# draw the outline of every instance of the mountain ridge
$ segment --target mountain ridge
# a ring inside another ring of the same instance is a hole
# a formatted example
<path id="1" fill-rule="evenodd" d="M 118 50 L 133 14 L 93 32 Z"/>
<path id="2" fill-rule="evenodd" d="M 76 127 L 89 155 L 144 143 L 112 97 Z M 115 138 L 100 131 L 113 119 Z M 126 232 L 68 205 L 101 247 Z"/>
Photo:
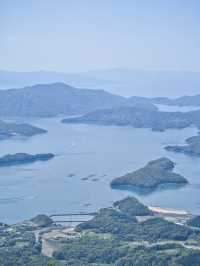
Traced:
<path id="1" fill-rule="evenodd" d="M 121 106 L 130 106 L 142 104 L 142 108 L 147 108 L 150 110 L 157 110 L 157 108 L 151 103 L 139 97 L 137 99 L 129 98 L 113 94 L 104 90 L 81 89 L 73 87 L 61 82 L 46 84 L 37 84 L 33 86 L 26 87 L 19 89 L 0 90 L 0 116 L 39 116 L 44 117 L 62 115 L 80 115 L 97 109 L 118 107 Z"/>

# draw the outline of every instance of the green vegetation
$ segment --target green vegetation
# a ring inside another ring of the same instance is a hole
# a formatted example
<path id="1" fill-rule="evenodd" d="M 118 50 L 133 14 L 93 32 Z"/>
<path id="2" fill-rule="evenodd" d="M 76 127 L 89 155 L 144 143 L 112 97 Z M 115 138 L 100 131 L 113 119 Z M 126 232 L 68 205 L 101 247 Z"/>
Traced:
<path id="1" fill-rule="evenodd" d="M 195 241 L 194 236 L 198 236 L 199 232 L 193 230 L 188 227 L 179 225 L 160 218 L 154 217 L 153 213 L 149 211 L 147 207 L 137 201 L 137 199 L 129 197 L 125 199 L 114 203 L 112 208 L 101 209 L 93 219 L 77 226 L 76 230 L 82 233 L 80 237 L 73 239 L 68 239 L 59 250 L 54 253 L 54 257 L 58 260 L 65 261 L 70 265 L 89 265 L 136 266 L 180 266 L 199 265 L 200 257 L 200 252 L 196 250 L 187 249 L 180 244 L 184 241 L 191 240 Z M 133 213 L 146 215 L 147 219 L 143 222 L 138 222 Z M 141 206 L 141 213 L 139 210 Z"/>
<path id="2" fill-rule="evenodd" d="M 39 215 L 38 215 L 35 217 L 31 219 L 31 222 L 37 226 L 42 227 L 47 227 L 52 225 L 53 224 L 53 220 L 48 216 L 41 214 Z"/>
<path id="3" fill-rule="evenodd" d="M 23 227 L 21 224 L 16 226 L 4 226 L 0 228 L 0 266 L 25 266 L 48 265 L 48 262 L 55 261 L 46 257 L 41 254 L 41 241 L 36 242 L 35 236 L 33 232 L 31 232 L 31 228 Z"/>
<path id="4" fill-rule="evenodd" d="M 137 188 L 149 189 L 153 189 L 160 185 L 165 184 L 178 184 L 176 185 L 188 183 L 187 182 L 187 181 L 184 177 L 179 174 L 175 173 L 172 172 L 174 167 L 174 163 L 167 158 L 161 158 L 156 160 L 150 161 L 147 165 L 142 168 L 131 173 L 129 173 L 121 177 L 114 179 L 111 183 L 111 187 L 129 186 Z"/>
<path id="5" fill-rule="evenodd" d="M 130 266 L 182 266 L 199 265 L 200 259 L 200 252 L 188 250 L 180 246 L 175 244 L 151 247 L 145 247 L 141 246 L 137 247 L 133 247 L 125 243 L 119 242 L 113 239 L 104 240 L 97 237 L 89 237 L 85 236 L 80 239 L 73 240 L 69 240 L 65 245 L 60 251 L 55 252 L 54 257 L 60 260 L 64 260 L 68 263 L 67 265 L 97 265 Z"/>
<path id="6" fill-rule="evenodd" d="M 66 242 L 62 249 L 54 253 L 54 258 L 61 260 L 66 260 L 69 265 L 90 265 L 91 263 L 104 264 L 112 264 L 118 259 L 124 256 L 127 252 L 128 246 L 121 243 L 111 238 L 109 239 L 104 239 L 97 236 L 84 236 L 79 239 L 72 239 Z"/>
<path id="7" fill-rule="evenodd" d="M 135 216 L 139 216 L 154 215 L 146 206 L 139 202 L 136 198 L 132 197 L 128 197 L 123 200 L 115 202 L 113 206 L 115 208 L 108 208 L 100 209 L 96 216 L 91 220 L 81 224 L 77 226 L 77 230 L 80 231 L 88 229 L 100 233 L 111 233 L 116 235 L 127 236 L 129 232 L 134 231 L 137 226 L 137 220 Z"/>
<path id="8" fill-rule="evenodd" d="M 120 201 L 118 201 L 114 203 L 114 207 L 119 209 L 121 212 L 126 214 L 129 216 L 140 216 L 153 215 L 152 211 L 150 211 L 148 207 L 144 205 L 135 198 L 133 197 L 128 197 Z"/>
<path id="9" fill-rule="evenodd" d="M 170 247 L 165 246 L 164 249 L 154 248 L 147 248 L 141 247 L 139 248 L 134 250 L 130 250 L 127 255 L 123 258 L 119 259 L 116 263 L 116 266 L 133 266 L 131 265 L 138 266 L 173 266 L 198 266 L 200 262 L 200 252 L 192 251 L 193 250 L 188 250 L 179 246 L 174 245 L 170 245 L 172 246 Z"/>
<path id="10" fill-rule="evenodd" d="M 117 216 L 117 211 L 112 211 L 107 209 L 103 209 L 91 220 L 87 222 L 81 224 L 76 227 L 78 231 L 90 230 L 96 233 L 111 233 L 116 237 L 121 240 L 132 241 L 146 241 L 155 242 L 161 240 L 174 240 L 178 241 L 183 240 L 183 241 L 187 240 L 193 231 L 186 227 L 178 225 L 160 218 L 152 217 L 152 218 L 138 224 L 137 219 L 128 217 L 124 214 L 119 213 Z"/>
<path id="11" fill-rule="evenodd" d="M 52 220 L 47 216 L 43 215 L 39 215 L 29 221 L 19 224 L 11 226 L 0 224 L 0 265 L 5 266 L 105 266 L 181 266 L 200 265 L 200 251 L 196 249 L 200 246 L 200 231 L 194 230 L 189 227 L 173 223 L 158 217 L 135 198 L 128 197 L 120 201 L 115 202 L 112 207 L 101 209 L 90 221 L 79 224 L 73 234 L 62 238 L 56 236 L 47 240 L 52 247 L 56 247 L 53 251 L 53 258 L 46 257 L 42 254 L 44 239 L 42 235 L 45 226 L 47 231 L 51 230 Z M 141 215 L 146 218 L 142 223 L 136 219 Z M 194 248 L 186 248 L 188 243 L 193 243 Z M 35 236 L 39 229 L 41 233 L 38 238 Z"/>
<path id="12" fill-rule="evenodd" d="M 92 220 L 82 223 L 78 225 L 76 230 L 79 231 L 87 230 L 91 230 L 97 233 L 111 233 L 115 235 L 119 235 L 122 237 L 127 236 L 129 231 L 130 232 L 135 229 L 134 228 L 136 224 L 136 218 L 129 217 L 129 216 L 123 213 L 116 211 L 117 210 L 106 208 L 108 209 L 101 209 L 98 213 Z"/>

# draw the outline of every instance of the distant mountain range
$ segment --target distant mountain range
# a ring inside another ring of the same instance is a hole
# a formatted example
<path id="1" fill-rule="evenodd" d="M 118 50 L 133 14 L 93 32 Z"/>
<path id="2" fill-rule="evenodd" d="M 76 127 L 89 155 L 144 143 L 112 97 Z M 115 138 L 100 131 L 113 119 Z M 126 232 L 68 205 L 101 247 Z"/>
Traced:
<path id="1" fill-rule="evenodd" d="M 162 104 L 172 106 L 200 106 L 200 94 L 192 96 L 183 96 L 178 98 L 172 99 L 165 97 L 161 97 L 153 98 L 151 101 L 152 103 L 157 104 Z"/>
<path id="2" fill-rule="evenodd" d="M 132 106 L 152 111 L 156 111 L 157 109 L 148 99 L 136 97 L 127 98 L 109 93 L 103 90 L 78 89 L 67 85 L 63 83 L 54 83 L 52 84 L 46 84 L 36 85 L 19 89 L 0 90 L 0 116 L 45 116 L 43 117 L 61 115 L 80 115 L 97 109 L 118 107 L 123 106 Z"/>
<path id="3" fill-rule="evenodd" d="M 199 93 L 200 83 L 200 73 L 187 71 L 145 71 L 121 69 L 109 69 L 111 70 L 97 71 L 92 71 L 81 73 L 65 73 L 45 71 L 25 72 L 4 71 L 0 71 L 0 89 L 17 88 L 38 84 L 43 84 L 59 82 L 63 82 L 76 87 L 95 89 L 103 89 L 115 94 L 126 96 L 133 96 L 131 95 L 150 97 L 173 97 L 171 98 L 179 97 L 183 95 L 193 95 Z"/>
<path id="4" fill-rule="evenodd" d="M 155 104 L 173 105 L 182 106 L 200 106 L 200 95 L 190 96 L 185 96 L 173 99 L 162 97 L 149 98 L 137 96 L 125 97 L 113 94 L 104 90 L 86 89 L 81 89 L 73 87 L 61 82 L 46 84 L 39 84 L 22 88 L 14 89 L 0 90 L 0 117 L 7 117 L 14 116 L 23 117 L 28 117 L 32 116 L 39 117 L 44 117 L 62 115 L 71 116 L 84 114 L 103 109 L 113 109 L 123 113 L 126 109 L 118 109 L 121 108 L 131 107 L 138 109 L 148 112 L 156 112 L 158 109 Z M 159 115 L 158 111 L 155 115 Z M 125 123 L 125 119 L 123 123 Z"/>

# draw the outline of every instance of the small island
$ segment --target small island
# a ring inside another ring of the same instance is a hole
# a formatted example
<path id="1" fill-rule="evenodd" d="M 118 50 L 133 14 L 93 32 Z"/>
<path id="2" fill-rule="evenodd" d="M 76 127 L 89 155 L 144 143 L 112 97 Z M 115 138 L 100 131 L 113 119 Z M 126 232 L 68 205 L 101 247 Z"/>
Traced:
<path id="1" fill-rule="evenodd" d="M 13 137 L 18 136 L 30 137 L 38 134 L 42 134 L 48 132 L 44 129 L 41 129 L 41 128 L 24 123 L 20 124 L 14 123 L 10 123 L 0 120 L 0 139 L 5 139 Z"/>
<path id="2" fill-rule="evenodd" d="M 175 152 L 182 153 L 193 156 L 200 156 L 200 135 L 196 135 L 198 136 L 189 137 L 191 138 L 186 139 L 186 145 L 176 145 L 172 146 L 170 145 L 165 147 L 165 148 L 167 151 L 171 151 Z"/>
<path id="3" fill-rule="evenodd" d="M 0 167 L 5 166 L 9 166 L 21 164 L 25 164 L 34 162 L 39 161 L 44 161 L 52 159 L 55 155 L 51 153 L 41 154 L 35 154 L 35 155 L 24 153 L 17 153 L 15 154 L 8 154 L 2 157 L 0 157 Z"/>
<path id="4" fill-rule="evenodd" d="M 171 184 L 180 185 L 188 183 L 187 179 L 186 179 L 182 176 L 179 174 L 173 172 L 174 167 L 174 163 L 170 160 L 164 157 L 159 159 L 151 161 L 145 166 L 133 172 L 127 174 L 121 177 L 115 178 L 111 183 L 111 187 L 115 188 L 126 187 L 136 188 L 143 189 L 154 189 L 158 187 L 160 185 Z"/>

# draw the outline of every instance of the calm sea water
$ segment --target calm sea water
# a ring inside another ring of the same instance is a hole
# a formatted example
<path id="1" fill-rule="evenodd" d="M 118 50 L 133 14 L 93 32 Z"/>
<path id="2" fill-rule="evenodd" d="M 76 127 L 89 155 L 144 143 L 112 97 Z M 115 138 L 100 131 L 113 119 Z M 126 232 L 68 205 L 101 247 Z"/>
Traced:
<path id="1" fill-rule="evenodd" d="M 48 130 L 47 134 L 40 135 L 27 139 L 22 138 L 2 141 L 0 143 L 0 156 L 8 153 L 25 152 L 34 154 L 39 153 L 52 152 L 56 154 L 55 158 L 46 162 L 37 162 L 32 164 L 17 166 L 0 168 L 0 221 L 5 222 L 12 223 L 32 217 L 40 213 L 50 214 L 55 213 L 75 211 L 92 211 L 101 207 L 110 206 L 112 202 L 123 198 L 128 195 L 136 195 L 143 203 L 153 206 L 158 206 L 171 208 L 184 209 L 194 213 L 200 213 L 200 158 L 192 158 L 183 154 L 169 153 L 162 148 L 169 144 L 183 144 L 185 139 L 196 134 L 197 128 L 188 128 L 181 130 L 168 130 L 164 132 L 153 132 L 147 129 L 136 129 L 129 127 L 102 126 L 88 125 L 69 125 L 60 123 L 61 118 L 49 118 L 47 119 L 41 119 L 27 120 L 32 124 L 37 125 Z M 177 190 L 173 189 L 161 190 L 145 195 L 139 195 L 129 191 L 114 190 L 110 188 L 109 184 L 112 179 L 142 166 L 150 160 L 158 158 L 162 156 L 166 156 L 176 162 L 176 166 L 175 171 L 182 174 L 189 180 L 190 184 Z M 80 179 L 90 176 L 86 181 Z M 75 175 L 69 178 L 70 173 Z"/>

